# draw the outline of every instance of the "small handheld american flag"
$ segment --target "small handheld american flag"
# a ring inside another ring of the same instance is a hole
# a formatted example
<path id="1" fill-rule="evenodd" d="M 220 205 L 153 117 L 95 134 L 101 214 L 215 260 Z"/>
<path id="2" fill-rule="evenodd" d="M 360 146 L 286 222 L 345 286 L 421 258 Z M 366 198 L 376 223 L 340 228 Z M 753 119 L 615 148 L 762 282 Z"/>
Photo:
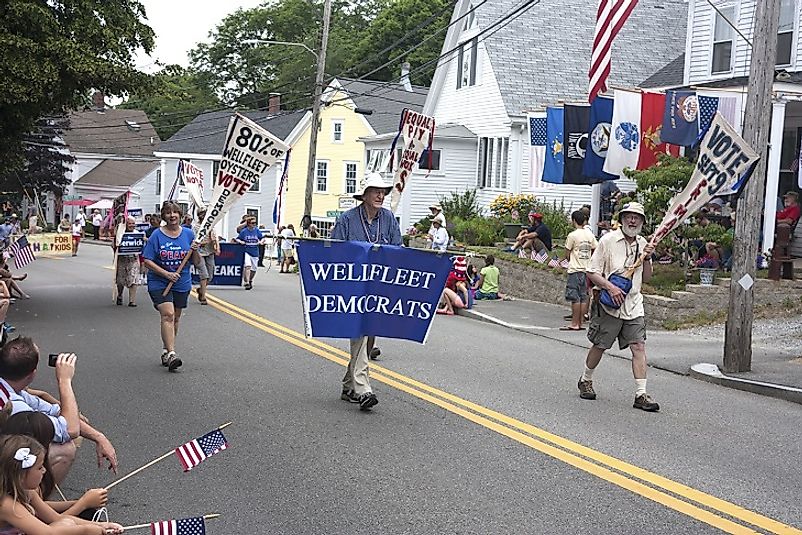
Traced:
<path id="1" fill-rule="evenodd" d="M 36 259 L 26 236 L 22 236 L 9 247 L 9 251 L 13 256 L 16 269 L 21 269 Z"/>
<path id="2" fill-rule="evenodd" d="M 560 265 L 558 260 L 556 257 L 550 259 L 547 265 L 551 268 L 558 268 Z"/>
<path id="3" fill-rule="evenodd" d="M 546 262 L 548 258 L 548 254 L 545 250 L 538 253 L 533 252 L 532 259 L 542 264 Z"/>
<path id="4" fill-rule="evenodd" d="M 559 264 L 561 268 L 566 269 L 570 266 L 570 262 L 566 259 L 562 259 Z"/>
<path id="5" fill-rule="evenodd" d="M 151 523 L 151 535 L 205 535 L 205 522 L 203 516 L 176 520 L 168 520 Z"/>
<path id="6" fill-rule="evenodd" d="M 216 429 L 201 437 L 176 448 L 175 452 L 181 463 L 185 472 L 190 470 L 207 458 L 227 448 L 227 442 L 225 437 L 220 429 Z"/>

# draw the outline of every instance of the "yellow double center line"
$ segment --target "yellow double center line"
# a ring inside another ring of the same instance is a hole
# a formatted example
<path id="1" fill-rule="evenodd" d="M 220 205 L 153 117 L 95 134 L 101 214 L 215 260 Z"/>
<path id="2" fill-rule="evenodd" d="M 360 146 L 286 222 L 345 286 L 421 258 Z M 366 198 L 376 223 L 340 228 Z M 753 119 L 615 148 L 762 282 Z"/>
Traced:
<path id="1" fill-rule="evenodd" d="M 371 378 L 430 403 L 565 463 L 728 533 L 739 534 L 761 534 L 749 525 L 774 534 L 802 535 L 801 530 L 677 482 L 526 423 L 371 363 Z M 212 307 L 260 330 L 333 362 L 347 367 L 350 353 L 313 339 L 306 339 L 304 335 L 208 294 L 207 299 Z"/>

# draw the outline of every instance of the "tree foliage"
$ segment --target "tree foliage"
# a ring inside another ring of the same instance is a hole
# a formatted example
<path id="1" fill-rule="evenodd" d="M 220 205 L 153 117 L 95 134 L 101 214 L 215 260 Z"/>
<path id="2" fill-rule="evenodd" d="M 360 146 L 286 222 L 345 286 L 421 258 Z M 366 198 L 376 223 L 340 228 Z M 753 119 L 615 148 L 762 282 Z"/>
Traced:
<path id="1" fill-rule="evenodd" d="M 139 47 L 149 51 L 153 48 L 153 32 L 142 20 L 146 12 L 138 0 L 99 1 L 95 0 L 53 0 L 47 1 L 5 0 L 0 5 L 0 77 L 3 81 L 0 87 L 0 169 L 22 165 L 21 140 L 39 118 L 58 113 L 79 105 L 93 87 L 111 95 L 120 95 L 135 88 L 146 76 L 134 68 L 133 55 Z"/>
<path id="2" fill-rule="evenodd" d="M 0 173 L 0 187 L 4 191 L 24 191 L 40 193 L 50 191 L 58 193 L 62 193 L 69 180 L 67 173 L 70 169 L 74 159 L 68 152 L 62 140 L 62 131 L 70 126 L 67 117 L 50 117 L 39 120 L 31 133 L 25 135 L 23 139 L 24 147 L 22 167 Z"/>
<path id="3" fill-rule="evenodd" d="M 625 175 L 637 184 L 635 195 L 636 199 L 644 205 L 645 211 L 649 216 L 649 224 L 650 228 L 661 221 L 669 206 L 671 199 L 687 185 L 693 172 L 694 164 L 686 158 L 677 158 L 667 155 L 658 155 L 658 164 L 644 170 L 638 171 L 625 168 Z"/>
<path id="4" fill-rule="evenodd" d="M 133 91 L 126 102 L 120 108 L 144 110 L 162 140 L 166 140 L 195 117 L 199 113 L 206 110 L 218 109 L 220 103 L 213 91 L 202 83 L 197 73 L 177 65 L 169 65 L 153 76 L 149 83 L 141 86 Z"/>

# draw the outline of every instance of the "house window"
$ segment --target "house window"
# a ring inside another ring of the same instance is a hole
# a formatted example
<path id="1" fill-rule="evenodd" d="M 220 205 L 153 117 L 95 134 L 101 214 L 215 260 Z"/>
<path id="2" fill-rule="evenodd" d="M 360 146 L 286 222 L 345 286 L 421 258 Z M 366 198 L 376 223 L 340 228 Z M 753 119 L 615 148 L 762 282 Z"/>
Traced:
<path id="1" fill-rule="evenodd" d="M 161 194 L 161 186 L 162 178 L 161 169 L 157 169 L 156 172 L 155 183 L 156 181 L 155 188 L 155 192 L 156 196 Z"/>
<path id="2" fill-rule="evenodd" d="M 425 148 L 421 155 L 419 162 L 419 169 L 434 171 L 432 170 L 440 170 L 441 149 L 433 149 L 431 156 L 431 166 L 430 163 L 429 150 Z"/>
<path id="3" fill-rule="evenodd" d="M 328 171 L 328 161 L 316 161 L 316 192 L 321 193 L 326 193 L 327 189 Z"/>
<path id="4" fill-rule="evenodd" d="M 312 218 L 312 223 L 315 224 L 322 238 L 330 238 L 331 234 L 331 231 L 335 225 L 335 221 Z"/>
<path id="5" fill-rule="evenodd" d="M 356 192 L 357 182 L 357 163 L 347 162 L 345 164 L 345 194 L 353 194 Z"/>
<path id="6" fill-rule="evenodd" d="M 343 121 L 333 121 L 332 126 L 333 127 L 332 134 L 332 139 L 333 143 L 343 143 Z"/>
<path id="7" fill-rule="evenodd" d="M 474 38 L 469 41 L 461 45 L 459 49 L 458 60 L 458 69 L 457 88 L 472 86 L 476 85 L 478 38 Z"/>
<path id="8" fill-rule="evenodd" d="M 780 8 L 780 17 L 777 44 L 776 65 L 786 66 L 791 65 L 792 59 L 792 50 L 794 41 L 793 37 L 794 33 L 794 21 L 796 8 L 796 4 L 795 0 L 782 0 Z"/>
<path id="9" fill-rule="evenodd" d="M 260 185 L 261 179 L 257 178 L 254 182 L 253 184 L 248 191 L 251 192 L 260 192 Z"/>
<path id="10" fill-rule="evenodd" d="M 735 18 L 736 14 L 735 6 L 721 7 L 715 17 L 713 43 L 712 66 L 711 73 L 714 74 L 731 72 L 732 67 L 732 57 L 734 38 L 734 30 L 730 24 L 736 22 Z"/>
<path id="11" fill-rule="evenodd" d="M 245 210 L 245 215 L 248 217 L 252 217 L 256 218 L 256 222 L 257 226 L 259 225 L 260 221 L 260 208 L 256 207 L 246 207 Z"/>
<path id="12" fill-rule="evenodd" d="M 479 148 L 477 172 L 477 186 L 480 188 L 491 188 L 491 187 L 503 189 L 507 187 L 507 172 L 509 141 L 509 138 L 489 138 L 483 137 L 479 139 Z"/>

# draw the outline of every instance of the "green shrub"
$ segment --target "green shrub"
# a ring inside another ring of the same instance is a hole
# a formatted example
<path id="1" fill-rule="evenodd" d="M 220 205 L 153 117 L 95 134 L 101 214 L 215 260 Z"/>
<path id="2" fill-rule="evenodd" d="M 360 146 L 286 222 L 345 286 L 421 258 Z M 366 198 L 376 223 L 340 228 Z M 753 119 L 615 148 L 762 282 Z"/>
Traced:
<path id="1" fill-rule="evenodd" d="M 447 220 L 455 218 L 468 219 L 481 216 L 481 211 L 477 199 L 476 189 L 469 189 L 462 193 L 452 192 L 449 197 L 440 197 L 440 203 Z"/>
<path id="2" fill-rule="evenodd" d="M 456 217 L 448 221 L 448 231 L 451 237 L 461 243 L 468 245 L 473 245 L 490 246 L 497 242 L 503 231 L 503 225 L 500 219 L 496 218 L 473 217 L 466 219 Z"/>

